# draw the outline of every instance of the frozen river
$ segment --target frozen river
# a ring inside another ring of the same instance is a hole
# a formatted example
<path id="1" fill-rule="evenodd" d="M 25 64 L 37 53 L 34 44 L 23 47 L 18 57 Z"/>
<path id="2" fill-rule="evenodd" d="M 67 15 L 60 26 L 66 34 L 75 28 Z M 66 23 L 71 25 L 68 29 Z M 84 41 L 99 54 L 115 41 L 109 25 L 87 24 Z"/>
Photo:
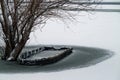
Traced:
<path id="1" fill-rule="evenodd" d="M 114 56 L 101 62 L 91 66 L 73 69 L 70 69 L 55 71 L 44 72 L 44 69 L 41 73 L 41 71 L 36 72 L 24 73 L 4 73 L 0 72 L 0 80 L 120 80 L 120 13 L 96 13 L 93 15 L 86 15 L 90 13 L 84 13 L 84 16 L 82 13 L 80 17 L 76 17 L 79 18 L 77 22 L 75 20 L 72 25 L 71 21 L 65 24 L 69 24 L 68 27 L 64 27 L 67 25 L 65 25 L 61 22 L 57 22 L 56 20 L 52 20 L 48 21 L 48 24 L 42 29 L 42 33 L 39 29 L 35 32 L 31 34 L 31 38 L 33 38 L 27 43 L 30 45 L 41 44 L 53 44 L 70 45 L 74 45 L 88 47 L 100 48 L 115 52 L 114 53 Z M 17 69 L 17 66 L 14 68 Z M 36 70 L 37 71 L 37 68 L 35 66 Z M 61 65 L 59 66 L 63 66 L 65 65 Z M 39 33 L 39 37 L 38 35 Z"/>

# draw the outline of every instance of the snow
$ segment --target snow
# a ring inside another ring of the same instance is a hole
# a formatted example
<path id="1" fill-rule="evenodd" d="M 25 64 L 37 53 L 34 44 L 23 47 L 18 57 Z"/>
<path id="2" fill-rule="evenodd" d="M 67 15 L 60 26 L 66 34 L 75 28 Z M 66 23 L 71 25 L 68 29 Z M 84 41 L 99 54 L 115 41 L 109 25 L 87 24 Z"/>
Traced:
<path id="1" fill-rule="evenodd" d="M 42 33 L 39 29 L 35 32 L 31 34 L 31 38 L 33 38 L 27 43 L 30 45 L 34 45 L 43 43 L 44 44 L 59 44 L 64 45 L 62 44 L 69 45 L 75 45 L 92 47 L 96 47 L 106 49 L 114 52 L 115 55 L 112 57 L 104 61 L 93 66 L 86 67 L 82 68 L 66 70 L 65 71 L 51 72 L 24 73 L 8 74 L 0 73 L 0 80 L 42 80 L 84 80 L 120 80 L 120 34 L 120 13 L 96 13 L 93 15 L 89 15 L 89 13 L 84 13 L 79 17 L 77 17 L 79 22 L 75 22 L 74 20 L 73 24 L 69 20 L 69 22 L 65 24 L 69 24 L 69 26 L 67 27 L 61 22 L 54 20 L 48 21 L 48 24 L 42 29 Z"/>
<path id="2" fill-rule="evenodd" d="M 65 51 L 63 50 L 57 51 L 47 50 L 49 51 L 44 51 L 38 54 L 34 55 L 31 57 L 27 58 L 27 60 L 31 59 L 29 60 L 34 59 L 32 60 L 36 59 L 39 59 L 51 57 L 56 56 L 62 53 L 63 52 Z"/>
<path id="3" fill-rule="evenodd" d="M 12 57 L 10 57 L 6 60 L 10 61 L 14 59 L 15 58 L 11 56 Z"/>

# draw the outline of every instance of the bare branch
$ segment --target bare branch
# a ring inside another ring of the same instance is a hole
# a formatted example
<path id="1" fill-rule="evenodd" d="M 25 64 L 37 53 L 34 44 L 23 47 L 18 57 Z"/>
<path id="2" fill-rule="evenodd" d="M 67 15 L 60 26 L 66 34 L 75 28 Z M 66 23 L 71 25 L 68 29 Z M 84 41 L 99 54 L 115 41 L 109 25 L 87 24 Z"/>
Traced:
<path id="1" fill-rule="evenodd" d="M 92 5 L 88 3 L 96 0 L 87 0 L 87 4 L 82 3 L 78 5 L 78 4 L 71 5 L 72 1 L 73 0 L 0 0 L 1 9 L 0 7 L 0 9 L 2 13 L 2 15 L 0 15 L 0 25 L 1 23 L 3 33 L 5 38 L 4 37 L 5 47 L 5 53 L 4 57 L 7 59 L 17 59 L 18 56 L 25 45 L 33 28 L 36 26 L 34 25 L 40 25 L 45 24 L 47 20 L 53 17 L 60 19 L 70 18 L 71 17 L 69 12 L 66 12 L 67 9 L 73 9 L 77 8 L 85 10 L 92 8 L 94 8 L 89 6 Z M 65 14 L 67 16 L 62 16 Z M 84 1 L 79 0 L 82 2 Z"/>

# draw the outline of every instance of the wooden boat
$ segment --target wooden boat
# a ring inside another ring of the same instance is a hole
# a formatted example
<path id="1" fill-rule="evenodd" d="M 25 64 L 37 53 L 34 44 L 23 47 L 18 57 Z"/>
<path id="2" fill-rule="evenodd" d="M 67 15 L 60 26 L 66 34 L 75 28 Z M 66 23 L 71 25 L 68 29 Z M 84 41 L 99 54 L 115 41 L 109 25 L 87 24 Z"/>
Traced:
<path id="1" fill-rule="evenodd" d="M 72 48 L 63 47 L 59 48 L 51 47 L 41 47 L 30 51 L 21 53 L 21 54 L 18 58 L 17 62 L 20 64 L 25 65 L 44 65 L 51 64 L 57 62 L 61 60 L 72 53 Z"/>

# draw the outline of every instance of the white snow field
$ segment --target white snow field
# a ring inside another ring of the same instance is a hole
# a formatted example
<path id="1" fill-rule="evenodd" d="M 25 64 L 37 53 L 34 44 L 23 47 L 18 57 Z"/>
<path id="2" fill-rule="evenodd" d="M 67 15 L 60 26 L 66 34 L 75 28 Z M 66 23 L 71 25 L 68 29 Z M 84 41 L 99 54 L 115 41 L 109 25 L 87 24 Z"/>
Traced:
<path id="1" fill-rule="evenodd" d="M 62 45 L 75 45 L 87 47 L 95 47 L 109 50 L 114 52 L 114 56 L 95 65 L 91 66 L 67 70 L 46 72 L 42 71 L 43 72 L 19 73 L 0 73 L 0 80 L 120 80 L 120 13 L 95 13 L 92 15 L 89 14 L 91 13 L 83 13 L 85 12 L 81 13 L 81 16 L 76 16 L 77 20 L 77 22 L 75 21 L 70 22 L 69 20 L 66 24 L 68 25 L 65 25 L 61 22 L 57 21 L 53 19 L 48 21 L 47 25 L 40 31 L 40 29 L 36 30 L 35 32 L 31 34 L 31 38 L 33 38 L 27 43 L 30 45 L 46 44 L 50 44 L 55 45 L 55 44 Z"/>

